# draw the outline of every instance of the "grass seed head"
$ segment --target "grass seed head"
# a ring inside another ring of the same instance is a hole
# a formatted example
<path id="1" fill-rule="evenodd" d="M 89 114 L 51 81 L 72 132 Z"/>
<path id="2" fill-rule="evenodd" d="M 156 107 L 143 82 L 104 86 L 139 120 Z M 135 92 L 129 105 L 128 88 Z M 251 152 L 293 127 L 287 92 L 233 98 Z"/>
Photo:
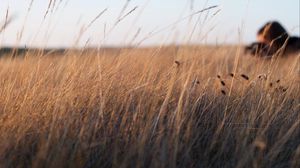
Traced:
<path id="1" fill-rule="evenodd" d="M 268 84 L 270 85 L 268 86 L 273 87 L 273 83 L 272 82 Z"/>
<path id="2" fill-rule="evenodd" d="M 180 62 L 176 60 L 175 63 L 177 66 L 180 66 Z"/>
<path id="3" fill-rule="evenodd" d="M 267 80 L 267 75 L 265 74 L 261 74 L 257 76 L 259 77 L 258 78 L 262 80 Z"/>
<path id="4" fill-rule="evenodd" d="M 226 84 L 223 80 L 221 81 L 220 81 L 222 86 L 226 86 Z"/>
<path id="5" fill-rule="evenodd" d="M 249 80 L 249 77 L 247 75 L 243 74 L 241 74 L 241 77 L 245 79 L 245 80 Z"/>

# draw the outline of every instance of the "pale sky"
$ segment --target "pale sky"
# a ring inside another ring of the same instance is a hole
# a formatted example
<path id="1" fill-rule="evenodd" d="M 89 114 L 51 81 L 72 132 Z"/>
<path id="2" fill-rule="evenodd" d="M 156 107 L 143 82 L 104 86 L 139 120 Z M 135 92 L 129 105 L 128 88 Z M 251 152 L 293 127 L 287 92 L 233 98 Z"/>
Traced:
<path id="1" fill-rule="evenodd" d="M 50 0 L 34 0 L 31 8 L 28 13 L 28 9 L 32 0 L 0 0 L 0 26 L 4 22 L 7 11 L 14 19 L 4 32 L 0 33 L 0 46 L 10 46 L 17 45 L 22 46 L 59 47 L 82 46 L 86 44 L 90 46 L 109 45 L 155 45 L 175 43 L 180 44 L 194 43 L 199 44 L 229 44 L 248 43 L 254 40 L 257 29 L 262 26 L 265 22 L 272 20 L 279 20 L 289 32 L 294 35 L 299 35 L 300 15 L 300 4 L 299 0 L 288 0 L 284 1 L 280 0 L 129 0 L 129 4 L 122 14 L 119 14 L 128 0 L 57 0 L 55 6 L 50 8 L 49 12 L 45 19 L 44 18 Z M 88 26 L 99 13 L 107 8 L 107 9 L 83 34 L 79 39 L 80 30 Z M 200 10 L 215 5 L 219 6 L 199 14 L 190 15 Z M 131 13 L 114 26 L 120 16 L 122 17 L 136 7 L 138 8 Z M 17 36 L 24 30 L 20 40 Z"/>

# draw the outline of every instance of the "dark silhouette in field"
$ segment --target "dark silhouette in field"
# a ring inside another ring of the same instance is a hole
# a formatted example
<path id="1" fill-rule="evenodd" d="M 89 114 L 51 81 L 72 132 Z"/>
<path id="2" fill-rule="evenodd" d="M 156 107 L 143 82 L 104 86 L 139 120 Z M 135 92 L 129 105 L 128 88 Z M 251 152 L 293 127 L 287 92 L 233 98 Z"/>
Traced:
<path id="1" fill-rule="evenodd" d="M 120 48 L 110 47 L 102 47 L 101 49 L 97 48 L 35 48 L 15 47 L 0 47 L 0 58 L 2 57 L 6 57 L 17 58 L 15 57 L 21 58 L 26 56 L 61 56 L 73 54 L 81 55 L 90 54 L 94 54 L 100 52 L 100 53 L 104 53 L 112 55 L 118 55 L 121 51 L 123 49 L 131 49 L 127 47 Z"/>
<path id="2" fill-rule="evenodd" d="M 25 54 L 29 52 L 32 53 L 41 53 L 49 55 L 54 54 L 63 54 L 68 50 L 61 48 L 63 49 L 48 49 L 30 48 L 21 47 L 19 48 L 7 47 L 4 47 L 0 48 L 0 57 L 4 56 L 13 57 L 21 57 L 27 55 Z"/>
<path id="3" fill-rule="evenodd" d="M 292 36 L 290 36 L 283 26 L 280 23 L 276 21 L 271 21 L 262 26 L 257 33 L 257 42 L 255 42 L 245 47 L 245 51 L 246 53 L 250 53 L 251 55 L 260 56 L 286 55 L 288 54 L 300 52 L 300 37 Z"/>

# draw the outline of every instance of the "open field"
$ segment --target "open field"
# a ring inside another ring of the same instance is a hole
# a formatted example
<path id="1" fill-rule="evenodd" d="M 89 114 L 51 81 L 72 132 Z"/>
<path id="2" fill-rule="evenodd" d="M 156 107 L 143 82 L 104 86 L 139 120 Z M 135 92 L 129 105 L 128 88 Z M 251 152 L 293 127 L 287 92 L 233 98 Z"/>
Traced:
<path id="1" fill-rule="evenodd" d="M 242 167 L 300 167 L 300 82 L 299 55 L 283 59 L 265 60 L 244 55 L 240 47 L 191 47 L 170 47 L 135 49 L 120 49 L 116 51 L 104 51 L 66 52 L 62 55 L 56 54 L 46 55 L 41 52 L 29 52 L 21 58 L 0 58 L 0 167 Z"/>

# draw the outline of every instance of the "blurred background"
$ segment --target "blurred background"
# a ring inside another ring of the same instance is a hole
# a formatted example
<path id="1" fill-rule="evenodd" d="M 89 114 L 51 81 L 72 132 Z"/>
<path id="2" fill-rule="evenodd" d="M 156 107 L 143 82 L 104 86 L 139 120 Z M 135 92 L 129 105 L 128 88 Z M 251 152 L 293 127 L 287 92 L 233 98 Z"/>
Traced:
<path id="1" fill-rule="evenodd" d="M 278 0 L 192 0 L 118 0 L 55 0 L 0 0 L 0 25 L 4 24 L 6 19 L 11 17 L 12 21 L 0 35 L 0 46 L 19 46 L 42 47 L 78 47 L 87 46 L 91 47 L 100 46 L 144 46 L 176 44 L 190 44 L 221 45 L 244 44 L 255 40 L 256 30 L 266 22 L 272 20 L 280 21 L 291 34 L 295 35 L 299 35 L 300 0 L 290 0 L 286 1 Z M 200 13 L 196 12 L 210 7 L 218 6 Z"/>

